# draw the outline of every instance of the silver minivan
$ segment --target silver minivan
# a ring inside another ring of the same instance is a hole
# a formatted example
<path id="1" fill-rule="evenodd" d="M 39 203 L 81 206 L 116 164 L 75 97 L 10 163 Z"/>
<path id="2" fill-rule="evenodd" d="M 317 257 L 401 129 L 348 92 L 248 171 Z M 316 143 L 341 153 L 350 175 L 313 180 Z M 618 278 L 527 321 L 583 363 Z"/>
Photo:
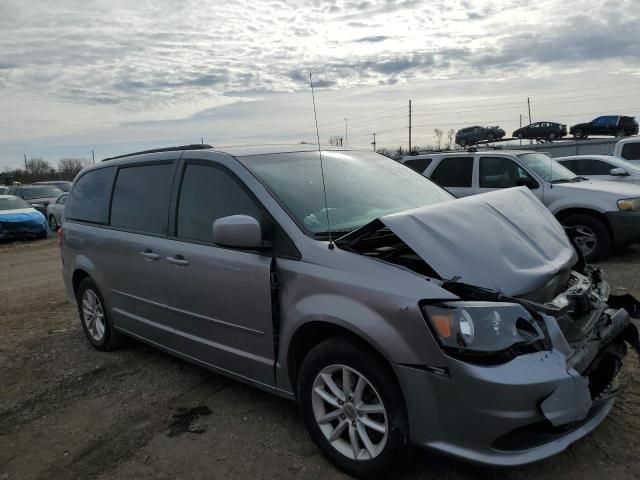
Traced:
<path id="1" fill-rule="evenodd" d="M 560 224 L 527 188 L 508 189 L 458 200 L 431 181 L 396 162 L 372 152 L 340 150 L 317 151 L 303 146 L 222 151 L 199 146 L 171 148 L 109 159 L 82 171 L 73 184 L 60 234 L 64 281 L 70 300 L 77 302 L 81 323 L 89 341 L 99 350 L 112 350 L 124 336 L 130 336 L 209 369 L 297 402 L 310 435 L 328 458 L 347 473 L 365 478 L 388 478 L 389 472 L 400 465 L 410 445 L 426 448 L 472 462 L 489 465 L 521 465 L 556 454 L 601 424 L 611 409 L 617 392 L 615 380 L 628 344 L 638 348 L 638 334 L 629 316 L 640 316 L 640 304 L 631 295 L 613 296 L 598 269 L 587 266 Z"/>
<path id="2" fill-rule="evenodd" d="M 539 152 L 516 150 L 485 150 L 481 151 L 434 153 L 403 157 L 402 162 L 445 188 L 457 197 L 479 194 L 517 186 L 527 186 L 549 209 L 563 225 L 576 229 L 580 234 L 576 239 L 588 261 L 596 261 L 606 258 L 613 245 L 626 245 L 640 241 L 640 185 L 588 179 L 577 175 L 549 156 Z"/>

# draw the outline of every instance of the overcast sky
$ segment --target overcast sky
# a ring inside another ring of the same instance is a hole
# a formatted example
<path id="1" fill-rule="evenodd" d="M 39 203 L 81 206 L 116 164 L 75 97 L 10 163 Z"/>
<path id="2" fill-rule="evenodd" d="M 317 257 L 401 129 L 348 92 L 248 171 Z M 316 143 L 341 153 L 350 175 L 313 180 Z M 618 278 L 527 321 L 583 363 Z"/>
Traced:
<path id="1" fill-rule="evenodd" d="M 321 144 L 334 134 L 343 135 L 347 118 L 350 145 L 369 149 L 373 131 L 377 133 L 378 146 L 407 146 L 407 100 L 413 100 L 414 145 L 433 143 L 433 128 L 455 129 L 474 124 L 502 125 L 509 133 L 518 126 L 520 113 L 527 119 L 527 95 L 532 99 L 532 121 L 556 120 L 570 125 L 606 113 L 640 115 L 640 2 L 636 0 L 535 1 L 433 0 L 238 1 L 144 0 L 75 1 L 1 0 L 0 15 L 0 168 L 21 165 L 23 153 L 55 161 L 62 156 L 90 156 L 93 148 L 97 159 L 138 149 L 204 141 L 216 145 L 316 141 L 308 73 L 314 73 Z"/>

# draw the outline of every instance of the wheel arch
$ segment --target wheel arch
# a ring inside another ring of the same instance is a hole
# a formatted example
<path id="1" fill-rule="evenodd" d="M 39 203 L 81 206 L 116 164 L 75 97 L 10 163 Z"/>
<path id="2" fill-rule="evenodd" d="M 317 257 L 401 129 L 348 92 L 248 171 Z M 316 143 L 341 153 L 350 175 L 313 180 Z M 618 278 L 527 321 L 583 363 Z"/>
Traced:
<path id="1" fill-rule="evenodd" d="M 355 344 L 367 350 L 379 360 L 388 367 L 390 372 L 398 384 L 400 384 L 392 363 L 378 348 L 362 336 L 351 330 L 335 323 L 324 321 L 313 320 L 303 324 L 294 332 L 288 344 L 287 355 L 287 369 L 288 379 L 295 393 L 300 367 L 306 356 L 311 350 L 315 346 L 329 338 L 336 337 L 346 338 Z"/>
<path id="2" fill-rule="evenodd" d="M 569 216 L 577 214 L 586 215 L 593 217 L 602 222 L 605 226 L 609 234 L 610 239 L 613 240 L 613 231 L 611 226 L 605 215 L 595 210 L 590 209 L 586 208 L 566 208 L 555 213 L 555 217 L 557 218 L 560 223 Z"/>

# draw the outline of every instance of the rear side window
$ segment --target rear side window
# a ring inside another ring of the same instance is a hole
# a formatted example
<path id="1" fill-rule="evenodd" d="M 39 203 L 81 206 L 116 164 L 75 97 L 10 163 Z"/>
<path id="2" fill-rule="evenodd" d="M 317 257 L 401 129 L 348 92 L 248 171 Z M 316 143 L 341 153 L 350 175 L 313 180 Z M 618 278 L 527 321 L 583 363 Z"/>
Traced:
<path id="1" fill-rule="evenodd" d="M 577 171 L 572 169 L 576 174 L 583 175 L 610 175 L 611 169 L 615 168 L 615 166 L 603 161 L 592 159 L 580 159 L 576 161 L 577 165 Z"/>
<path id="2" fill-rule="evenodd" d="M 139 232 L 166 235 L 169 206 L 174 167 L 172 163 L 165 164 L 145 165 L 121 168 L 118 173 L 115 184 L 111 209 L 111 226 Z"/>
<path id="3" fill-rule="evenodd" d="M 640 160 L 640 142 L 635 143 L 630 143 L 624 144 L 621 153 L 622 158 L 629 160 Z"/>
<path id="4" fill-rule="evenodd" d="M 76 182 L 67 204 L 66 209 L 66 218 L 72 220 L 86 221 L 91 223 L 104 224 L 108 223 L 108 214 L 109 200 L 114 177 L 116 171 L 116 167 L 107 167 L 90 171 L 81 176 Z"/>
<path id="5" fill-rule="evenodd" d="M 265 227 L 261 208 L 256 203 L 232 175 L 220 168 L 206 165 L 188 164 L 185 170 L 180 191 L 177 216 L 177 236 L 181 238 L 203 242 L 212 243 L 212 224 L 216 219 L 232 215 L 242 214 L 249 215 L 255 218 Z"/>
<path id="6" fill-rule="evenodd" d="M 443 159 L 436 167 L 430 178 L 443 187 L 472 187 L 473 157 L 449 157 Z"/>
<path id="7" fill-rule="evenodd" d="M 410 168 L 417 172 L 422 174 L 430 164 L 432 160 L 431 158 L 425 158 L 421 159 L 411 159 L 404 162 L 405 165 Z"/>

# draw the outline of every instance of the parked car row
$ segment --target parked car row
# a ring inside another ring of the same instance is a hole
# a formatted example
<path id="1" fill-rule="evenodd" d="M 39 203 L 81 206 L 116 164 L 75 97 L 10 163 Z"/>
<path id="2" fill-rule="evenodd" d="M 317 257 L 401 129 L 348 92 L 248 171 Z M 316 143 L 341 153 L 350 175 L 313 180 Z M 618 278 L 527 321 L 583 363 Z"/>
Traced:
<path id="1" fill-rule="evenodd" d="M 223 152 L 197 145 L 121 156 L 87 168 L 78 175 L 66 205 L 60 238 L 64 284 L 70 300 L 77 303 L 81 324 L 89 342 L 99 350 L 111 350 L 123 336 L 131 336 L 204 367 L 300 403 L 303 422 L 319 448 L 342 470 L 359 478 L 393 478 L 392 469 L 402 464 L 410 444 L 485 465 L 515 466 L 557 454 L 598 426 L 615 402 L 615 381 L 628 345 L 640 349 L 630 315 L 640 316 L 640 303 L 631 296 L 614 296 L 598 271 L 584 264 L 572 239 L 580 239 L 592 259 L 606 250 L 605 221 L 610 222 L 616 243 L 637 235 L 640 222 L 640 186 L 586 181 L 543 154 L 532 152 L 445 153 L 422 157 L 422 176 L 394 161 L 372 152 L 326 149 L 320 158 L 314 146 L 243 148 Z M 567 234 L 553 214 L 580 231 Z M 592 215 L 572 209 L 577 204 L 600 210 Z"/>
<path id="2" fill-rule="evenodd" d="M 614 157 L 581 159 L 567 158 L 561 163 L 542 153 L 518 150 L 510 151 L 493 151 L 454 153 L 437 153 L 404 157 L 401 162 L 441 185 L 458 198 L 511 187 L 527 186 L 549 209 L 564 226 L 575 227 L 579 234 L 576 239 L 588 261 L 595 261 L 606 257 L 612 245 L 623 245 L 640 241 L 640 186 L 634 184 L 640 175 L 640 169 L 634 165 Z M 630 180 L 616 183 L 591 180 L 570 170 L 562 164 L 567 162 L 570 167 L 583 171 L 607 173 L 609 177 Z"/>
<path id="3" fill-rule="evenodd" d="M 586 138 L 590 135 L 605 135 L 619 137 L 637 135 L 640 127 L 634 117 L 626 116 L 600 116 L 590 122 L 577 124 L 569 128 L 569 133 L 576 138 Z M 554 122 L 545 121 L 533 123 L 513 131 L 513 137 L 520 139 L 545 139 L 550 140 L 561 139 L 567 135 L 567 126 Z M 462 147 L 470 146 L 483 141 L 491 142 L 502 139 L 506 132 L 498 126 L 490 127 L 473 126 L 460 129 L 456 134 L 456 143 Z"/>
<path id="4" fill-rule="evenodd" d="M 48 233 L 47 222 L 43 214 L 35 209 L 26 201 L 18 197 L 11 195 L 0 195 L 0 241 L 30 238 L 45 238 Z"/>
<path id="5" fill-rule="evenodd" d="M 46 237 L 49 229 L 55 232 L 63 222 L 64 209 L 71 183 L 64 181 L 52 181 L 50 182 L 37 182 L 33 184 L 0 187 L 0 240 L 27 238 L 41 238 Z"/>

